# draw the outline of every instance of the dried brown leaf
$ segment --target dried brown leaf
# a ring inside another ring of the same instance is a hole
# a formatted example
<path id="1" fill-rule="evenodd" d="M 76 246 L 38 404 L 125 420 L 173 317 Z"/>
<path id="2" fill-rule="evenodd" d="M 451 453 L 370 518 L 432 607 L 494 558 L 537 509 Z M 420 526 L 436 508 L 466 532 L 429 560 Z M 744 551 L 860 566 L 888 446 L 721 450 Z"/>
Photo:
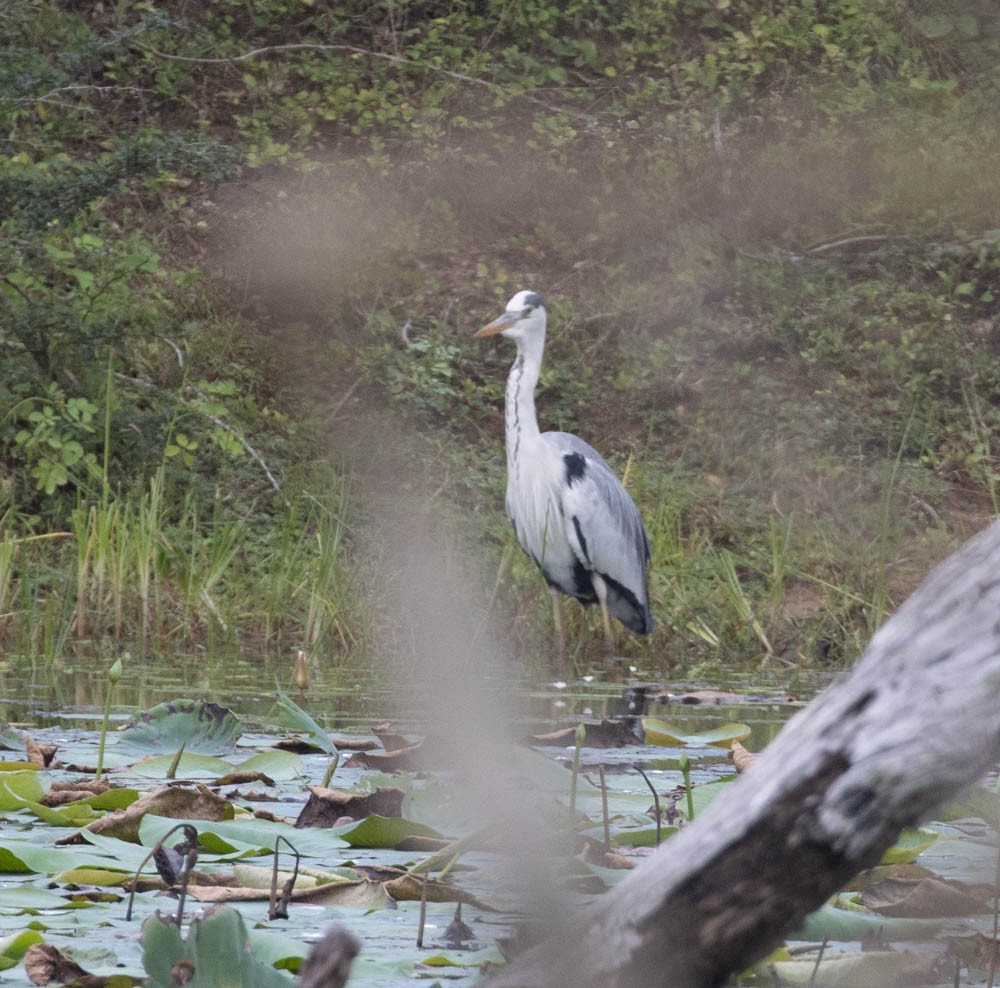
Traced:
<path id="1" fill-rule="evenodd" d="M 168 786 L 142 797 L 125 809 L 116 811 L 87 825 L 86 830 L 137 843 L 139 827 L 144 816 L 149 813 L 170 818 L 216 821 L 232 818 L 233 811 L 231 803 L 211 791 L 203 785 L 197 784 L 193 786 Z M 68 843 L 69 839 L 55 843 Z"/>
<path id="2" fill-rule="evenodd" d="M 53 982 L 64 982 L 88 975 L 86 971 L 51 944 L 40 943 L 30 946 L 24 955 L 24 965 L 27 976 L 33 985 L 47 985 Z"/>
<path id="3" fill-rule="evenodd" d="M 730 747 L 730 756 L 738 773 L 742 773 L 747 770 L 758 756 L 747 749 L 738 741 L 733 741 Z"/>
<path id="4" fill-rule="evenodd" d="M 385 817 L 401 817 L 404 791 L 394 787 L 380 787 L 373 793 L 357 794 L 331 788 L 311 787 L 311 794 L 295 823 L 297 828 L 310 827 L 331 828 L 345 819 L 359 820 L 373 814 Z"/>

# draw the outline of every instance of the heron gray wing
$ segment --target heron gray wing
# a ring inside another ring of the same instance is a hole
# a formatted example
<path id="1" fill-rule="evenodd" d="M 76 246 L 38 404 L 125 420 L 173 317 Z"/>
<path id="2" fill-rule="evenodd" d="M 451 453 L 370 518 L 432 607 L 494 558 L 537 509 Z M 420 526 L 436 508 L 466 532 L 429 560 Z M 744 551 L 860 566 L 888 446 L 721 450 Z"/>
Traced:
<path id="1" fill-rule="evenodd" d="M 581 562 L 588 568 L 597 572 L 616 590 L 616 596 L 621 598 L 620 608 L 611 608 L 614 614 L 636 630 L 649 630 L 651 626 L 646 578 L 646 566 L 650 557 L 649 539 L 637 508 L 611 468 L 591 446 L 574 435 L 566 433 L 545 433 L 542 438 L 561 456 L 564 472 L 561 488 L 561 503 L 565 521 L 567 538 Z"/>

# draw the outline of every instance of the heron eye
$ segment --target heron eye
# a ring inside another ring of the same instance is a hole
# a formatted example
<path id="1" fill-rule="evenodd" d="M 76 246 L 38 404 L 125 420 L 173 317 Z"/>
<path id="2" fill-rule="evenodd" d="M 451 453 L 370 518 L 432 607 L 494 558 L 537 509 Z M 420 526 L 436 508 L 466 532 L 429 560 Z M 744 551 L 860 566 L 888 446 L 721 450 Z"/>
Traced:
<path id="1" fill-rule="evenodd" d="M 521 318 L 527 318 L 531 314 L 533 310 L 533 306 L 527 306 L 523 309 Z"/>

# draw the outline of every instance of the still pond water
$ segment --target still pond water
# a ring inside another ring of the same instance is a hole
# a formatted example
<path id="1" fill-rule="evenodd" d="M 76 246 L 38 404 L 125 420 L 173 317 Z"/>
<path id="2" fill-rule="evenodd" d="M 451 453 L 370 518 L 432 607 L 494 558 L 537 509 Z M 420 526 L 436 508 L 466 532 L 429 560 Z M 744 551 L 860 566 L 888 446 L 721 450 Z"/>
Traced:
<path id="1" fill-rule="evenodd" d="M 308 691 L 303 697 L 294 683 L 293 664 L 240 655 L 125 656 L 124 673 L 114 689 L 111 714 L 115 727 L 162 702 L 182 698 L 213 701 L 231 709 L 264 747 L 284 734 L 275 712 L 276 689 L 294 698 L 329 734 L 371 737 L 371 726 L 391 721 L 393 730 L 414 737 L 440 726 L 441 692 L 454 708 L 496 697 L 518 738 L 626 713 L 623 692 L 630 684 L 649 683 L 651 689 L 680 694 L 696 690 L 718 690 L 748 695 L 748 700 L 711 706 L 653 702 L 648 712 L 694 735 L 736 721 L 752 729 L 745 746 L 757 752 L 767 745 L 787 720 L 832 679 L 832 675 L 779 670 L 726 676 L 724 680 L 659 682 L 646 669 L 621 667 L 616 677 L 600 673 L 558 681 L 518 678 L 491 667 L 486 675 L 473 669 L 430 687 L 417 669 L 402 675 L 362 673 L 315 662 Z M 107 672 L 115 657 L 69 656 L 50 666 L 14 656 L 0 656 L 0 719 L 43 741 L 59 744 L 91 743 L 101 720 L 107 688 Z M 436 904 L 430 912 L 432 946 L 418 950 L 412 944 L 418 904 L 401 902 L 396 910 L 342 911 L 339 917 L 364 937 L 365 947 L 350 981 L 361 988 L 412 983 L 427 955 L 442 950 L 440 935 L 450 920 L 452 904 Z M 607 767 L 609 792 L 621 810 L 634 802 L 641 814 L 651 800 L 634 767 L 643 766 L 661 793 L 676 788 L 683 751 L 646 745 L 584 750 L 583 773 Z M 921 861 L 942 877 L 965 880 L 992 880 L 993 837 L 978 824 L 971 833 L 943 827 L 949 840 L 921 855 Z M 48 942 L 72 941 L 104 970 L 140 969 L 136 923 L 124 928 L 111 956 L 99 956 L 109 923 L 122 925 L 114 904 L 101 924 L 77 925 L 61 934 L 52 917 L 46 919 Z M 725 749 L 704 747 L 691 751 L 691 781 L 698 787 L 732 773 Z M 947 933 L 987 932 L 990 919 L 967 919 L 906 948 L 940 963 Z M 289 932 L 309 945 L 330 921 L 330 910 L 300 906 Z M 480 953 L 498 957 L 490 941 L 509 928 L 510 916 L 484 913 L 475 917 Z M 11 841 L 45 839 L 28 816 L 9 819 Z M 336 784 L 352 790 L 370 785 L 360 770 L 338 768 Z M 305 799 L 305 783 L 317 784 L 326 758 L 305 759 L 308 769 L 296 799 Z M 452 984 L 474 985 L 477 975 L 474 952 L 467 966 L 446 976 Z M 26 884 L 47 884 L 45 877 L 10 875 L 0 885 L 15 891 Z M 857 942 L 829 945 L 831 958 L 843 953 L 848 961 L 862 956 Z M 567 764 L 572 752 L 564 743 L 541 748 L 548 757 Z M 14 986 L 27 986 L 22 967 L 3 972 L 2 980 Z M 0 928 L 16 931 L 26 920 L 0 912 Z M 354 851 L 351 859 L 381 863 L 387 852 Z M 501 895 L 502 883 L 471 888 L 485 897 Z M 984 984 L 983 975 L 966 968 L 961 985 Z M 584 812 L 597 823 L 601 818 L 592 792 Z M 250 923 L 260 923 L 260 906 L 242 907 Z M 146 912 L 162 908 L 162 900 L 150 899 Z M 949 985 L 951 973 L 928 982 Z M 445 979 L 433 968 L 422 976 Z"/>

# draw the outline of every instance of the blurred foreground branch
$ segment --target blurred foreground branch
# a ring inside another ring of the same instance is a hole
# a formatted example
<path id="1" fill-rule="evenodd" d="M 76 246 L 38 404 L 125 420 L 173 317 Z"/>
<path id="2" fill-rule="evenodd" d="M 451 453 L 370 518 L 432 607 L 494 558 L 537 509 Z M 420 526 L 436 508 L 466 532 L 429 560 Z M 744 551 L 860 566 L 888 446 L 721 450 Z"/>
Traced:
<path id="1" fill-rule="evenodd" d="M 713 802 L 705 812 L 593 906 L 569 931 L 565 929 L 511 964 L 487 983 L 491 986 L 593 985 L 626 987 L 649 982 L 687 988 L 718 986 L 768 953 L 853 875 L 877 862 L 903 827 L 917 824 L 993 767 L 1000 755 L 1000 523 L 995 523 L 940 565 L 874 637 L 852 674 L 829 688 L 790 722 L 750 769 Z"/>

